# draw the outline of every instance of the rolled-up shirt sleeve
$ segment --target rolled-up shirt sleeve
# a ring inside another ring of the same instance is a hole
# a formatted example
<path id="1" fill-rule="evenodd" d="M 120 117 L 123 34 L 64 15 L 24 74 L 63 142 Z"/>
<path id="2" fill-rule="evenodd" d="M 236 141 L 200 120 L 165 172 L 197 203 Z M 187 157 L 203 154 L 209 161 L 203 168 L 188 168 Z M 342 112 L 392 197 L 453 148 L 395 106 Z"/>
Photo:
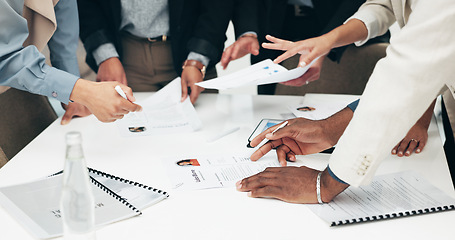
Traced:
<path id="1" fill-rule="evenodd" d="M 355 42 L 355 46 L 361 46 L 371 39 L 382 35 L 386 33 L 390 27 L 396 20 L 395 16 L 394 16 L 390 0 L 370 0 L 363 4 L 355 14 L 344 22 L 346 23 L 352 19 L 357 19 L 363 22 L 368 32 L 367 38 L 360 41 Z"/>
<path id="2" fill-rule="evenodd" d="M 79 77 L 63 71 L 51 67 L 45 64 L 45 58 L 38 50 L 35 46 L 29 46 L 24 48 L 22 45 L 28 35 L 27 21 L 19 14 L 22 10 L 23 5 L 14 2 L 10 3 L 4 0 L 0 0 L 0 22 L 2 22 L 2 28 L 0 28 L 0 85 L 9 86 L 15 88 L 50 97 L 55 98 L 64 103 L 69 103 L 71 93 L 74 86 Z"/>

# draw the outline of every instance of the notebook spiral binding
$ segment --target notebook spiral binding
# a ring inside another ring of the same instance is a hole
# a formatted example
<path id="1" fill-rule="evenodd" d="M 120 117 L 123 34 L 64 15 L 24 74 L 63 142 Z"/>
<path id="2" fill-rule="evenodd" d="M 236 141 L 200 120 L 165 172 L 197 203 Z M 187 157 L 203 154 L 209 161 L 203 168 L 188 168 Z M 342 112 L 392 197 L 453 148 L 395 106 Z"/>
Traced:
<path id="1" fill-rule="evenodd" d="M 122 178 L 106 173 L 101 171 L 90 168 L 88 168 L 90 172 L 92 172 L 99 175 L 119 181 L 129 184 L 149 190 L 162 194 L 167 197 L 169 197 L 169 194 L 166 192 L 149 186 L 136 182 Z"/>
<path id="2" fill-rule="evenodd" d="M 394 213 L 375 216 L 346 220 L 342 221 L 332 222 L 330 226 L 336 226 L 349 224 L 361 222 L 365 222 L 382 220 L 396 218 L 400 217 L 404 217 L 421 214 L 438 212 L 440 211 L 455 210 L 455 205 L 448 205 L 450 206 L 434 207 L 429 208 L 402 212 Z"/>
<path id="3" fill-rule="evenodd" d="M 140 215 L 142 215 L 142 212 L 140 211 L 135 207 L 120 196 L 111 190 L 106 187 L 102 184 L 92 177 L 90 177 L 91 182 L 101 189 L 119 201 Z M 90 168 L 88 168 L 88 170 L 100 175 L 102 175 L 108 177 L 112 176 L 112 175 L 107 174 L 100 171 L 95 170 Z M 56 173 L 52 174 L 47 177 L 50 177 L 55 176 L 63 173 L 63 170 Z M 115 178 L 118 178 L 114 176 L 113 176 Z"/>
<path id="4" fill-rule="evenodd" d="M 129 208 L 137 213 L 139 214 L 137 215 L 142 215 L 142 212 L 138 210 L 138 209 L 128 202 L 123 198 L 111 190 L 106 187 L 102 184 L 92 177 L 90 177 L 91 182 L 101 189 L 119 201 L 125 205 Z"/>

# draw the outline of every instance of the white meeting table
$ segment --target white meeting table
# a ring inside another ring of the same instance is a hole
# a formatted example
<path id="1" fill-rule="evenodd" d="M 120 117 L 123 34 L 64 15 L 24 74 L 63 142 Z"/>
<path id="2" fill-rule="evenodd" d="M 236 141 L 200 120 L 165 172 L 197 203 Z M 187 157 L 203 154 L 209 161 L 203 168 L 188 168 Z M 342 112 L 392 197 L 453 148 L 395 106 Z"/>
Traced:
<path id="1" fill-rule="evenodd" d="M 259 199 L 251 198 L 233 188 L 221 188 L 192 191 L 178 191 L 173 189 L 161 159 L 169 157 L 219 154 L 224 155 L 233 155 L 246 149 L 247 140 L 254 128 L 262 118 L 282 119 L 290 113 L 286 106 L 301 103 L 304 98 L 300 96 L 268 96 L 201 94 L 195 106 L 204 126 L 198 132 L 155 136 L 131 137 L 127 138 L 121 137 L 115 123 L 101 123 L 93 116 L 73 120 L 68 126 L 61 126 L 59 118 L 19 153 L 0 170 L 0 187 L 35 180 L 56 172 L 62 169 L 65 157 L 65 134 L 70 131 L 78 131 L 82 132 L 84 153 L 89 167 L 167 191 L 171 197 L 145 209 L 142 215 L 104 226 L 97 230 L 97 239 L 211 239 L 249 239 L 332 239 L 455 239 L 455 211 L 451 211 L 335 227 L 331 227 L 302 204 L 292 204 L 273 199 Z M 384 161 L 376 174 L 383 174 L 411 170 L 418 172 L 449 195 L 455 197 L 450 175 L 437 128 L 433 120 L 429 132 L 429 141 L 422 153 L 402 158 L 391 156 Z M 0 240 L 34 238 L 0 206 Z M 313 156 L 300 156 L 298 163 L 322 169 L 327 165 L 327 157 Z M 207 139 L 218 133 L 237 126 L 241 129 L 212 143 L 207 143 Z M 139 93 L 134 95 L 139 99 L 145 99 L 149 94 Z"/>

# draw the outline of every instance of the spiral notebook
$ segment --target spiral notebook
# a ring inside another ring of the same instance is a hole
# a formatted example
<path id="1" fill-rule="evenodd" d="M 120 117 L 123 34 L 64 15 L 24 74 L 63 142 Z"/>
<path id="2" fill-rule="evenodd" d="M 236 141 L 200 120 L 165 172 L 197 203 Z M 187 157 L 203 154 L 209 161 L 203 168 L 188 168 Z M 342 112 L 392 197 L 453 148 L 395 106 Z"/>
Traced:
<path id="1" fill-rule="evenodd" d="M 63 180 L 63 174 L 60 172 L 43 179 L 23 184 L 5 187 L 0 188 L 0 203 L 5 210 L 13 217 L 36 238 L 43 239 L 61 236 L 63 233 L 63 229 L 60 211 L 60 197 Z M 89 173 L 92 183 L 92 190 L 95 201 L 95 225 L 98 227 L 142 214 L 141 210 L 168 197 L 166 192 L 132 181 L 118 177 L 96 170 L 89 168 Z"/>
<path id="2" fill-rule="evenodd" d="M 430 183 L 417 173 L 411 172 L 403 172 L 401 173 L 390 174 L 376 177 L 370 185 L 356 188 L 351 187 L 342 192 L 331 202 L 327 204 L 313 204 L 308 206 L 313 212 L 333 226 L 395 218 L 445 211 L 455 209 L 455 199 L 451 197 Z"/>

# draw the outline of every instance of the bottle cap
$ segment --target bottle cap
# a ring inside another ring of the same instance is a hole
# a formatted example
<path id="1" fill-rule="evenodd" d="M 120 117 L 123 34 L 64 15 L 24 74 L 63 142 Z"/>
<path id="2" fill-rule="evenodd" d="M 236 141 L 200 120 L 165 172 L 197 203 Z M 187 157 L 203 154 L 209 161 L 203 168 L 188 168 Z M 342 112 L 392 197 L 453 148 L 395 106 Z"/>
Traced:
<path id="1" fill-rule="evenodd" d="M 71 131 L 73 132 L 68 132 L 66 135 L 66 141 L 67 145 L 74 145 L 81 144 L 82 139 L 81 138 L 81 133 L 76 131 Z"/>

